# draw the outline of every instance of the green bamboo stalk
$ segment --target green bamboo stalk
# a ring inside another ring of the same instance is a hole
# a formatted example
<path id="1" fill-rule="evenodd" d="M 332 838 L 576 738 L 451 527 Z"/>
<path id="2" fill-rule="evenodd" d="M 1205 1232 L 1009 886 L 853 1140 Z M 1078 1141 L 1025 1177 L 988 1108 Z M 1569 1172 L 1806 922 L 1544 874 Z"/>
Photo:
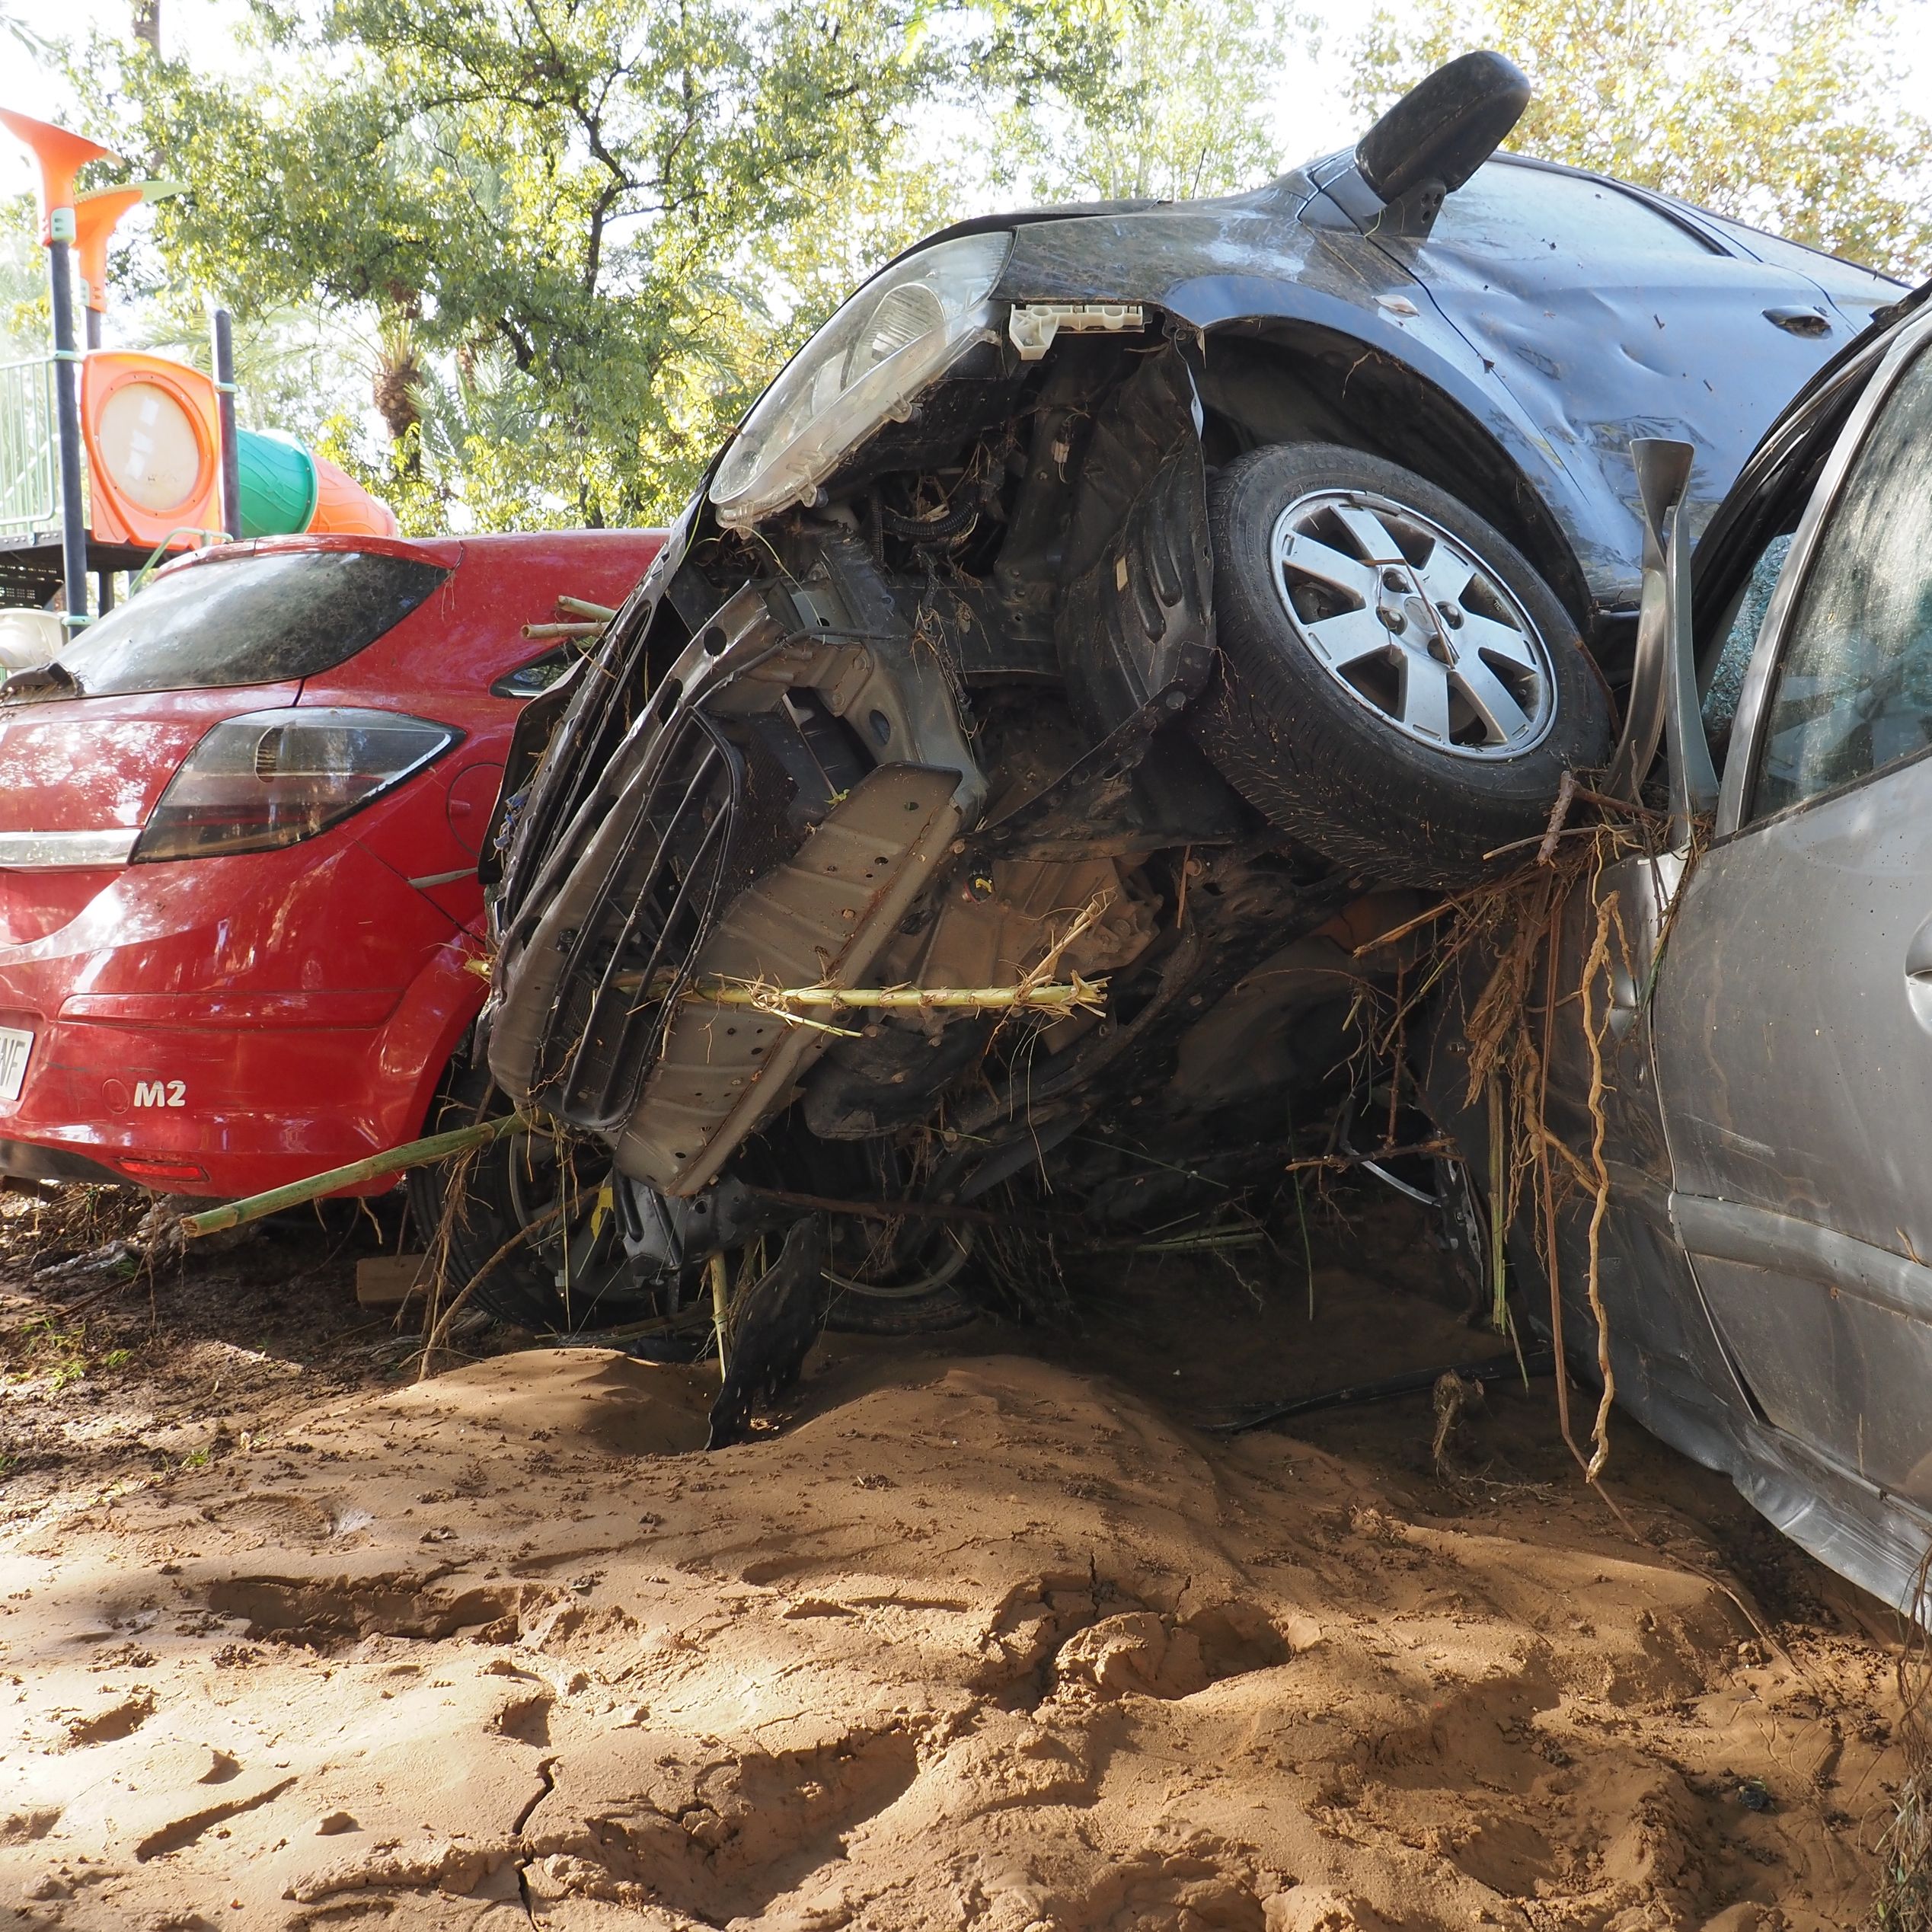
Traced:
<path id="1" fill-rule="evenodd" d="M 185 1237 L 203 1236 L 255 1221 L 283 1209 L 313 1200 L 354 1183 L 436 1162 L 474 1148 L 481 1148 L 530 1124 L 522 1114 L 513 1113 L 468 1127 L 433 1135 L 286 1186 L 184 1217 L 178 1225 Z"/>

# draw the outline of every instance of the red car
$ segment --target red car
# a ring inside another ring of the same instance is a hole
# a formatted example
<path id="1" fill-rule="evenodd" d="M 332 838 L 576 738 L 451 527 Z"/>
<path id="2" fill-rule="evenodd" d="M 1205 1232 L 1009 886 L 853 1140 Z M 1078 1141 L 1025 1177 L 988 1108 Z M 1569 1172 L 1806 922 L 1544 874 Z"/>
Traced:
<path id="1" fill-rule="evenodd" d="M 422 540 L 299 537 L 220 547 L 174 565 L 74 641 L 53 666 L 13 679 L 0 695 L 0 1172 L 45 1179 L 143 1183 L 173 1193 L 233 1197 L 286 1183 L 411 1138 L 483 998 L 477 853 L 520 704 L 564 667 L 570 643 L 523 636 L 524 625 L 557 621 L 558 596 L 621 605 L 661 545 L 661 532 L 575 532 Z"/>

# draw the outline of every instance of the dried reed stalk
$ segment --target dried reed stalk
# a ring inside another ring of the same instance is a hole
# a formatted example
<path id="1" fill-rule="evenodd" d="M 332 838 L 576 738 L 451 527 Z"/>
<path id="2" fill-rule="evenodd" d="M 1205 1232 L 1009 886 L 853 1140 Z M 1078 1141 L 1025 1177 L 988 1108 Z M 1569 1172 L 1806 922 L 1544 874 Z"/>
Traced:
<path id="1" fill-rule="evenodd" d="M 1027 982 L 1006 987 L 953 988 L 941 987 L 842 988 L 824 985 L 786 989 L 758 981 L 716 980 L 695 982 L 682 996 L 691 1003 L 753 1008 L 793 1020 L 801 1017 L 794 1008 L 919 1012 L 932 1010 L 1004 1011 L 1032 1009 L 1102 1011 L 1107 980 L 1089 980 L 1075 972 L 1064 983 Z"/>
<path id="2" fill-rule="evenodd" d="M 720 976 L 696 979 L 678 995 L 685 1003 L 758 1011 L 792 1023 L 852 1037 L 854 1032 L 813 1017 L 815 1011 L 926 1013 L 931 1011 L 1088 1013 L 1104 1013 L 1107 979 L 1090 979 L 1074 970 L 1063 982 L 1054 978 L 1065 952 L 1094 925 L 1112 902 L 1113 893 L 1103 890 L 1079 912 L 1034 966 L 1014 985 L 969 988 L 899 985 L 886 988 L 841 987 L 826 982 L 787 989 L 765 979 Z M 640 975 L 619 975 L 612 983 L 621 991 L 641 991 L 645 1001 L 666 998 L 678 989 L 678 976 L 666 972 L 644 987 Z"/>
<path id="3" fill-rule="evenodd" d="M 1616 1391 L 1610 1353 L 1608 1320 L 1601 1295 L 1600 1269 L 1601 1230 L 1608 1207 L 1610 1180 L 1603 1151 L 1607 1126 L 1603 1103 L 1605 1087 L 1602 1034 L 1593 1020 L 1592 994 L 1598 974 L 1608 970 L 1612 926 L 1621 928 L 1617 896 L 1614 893 L 1599 903 L 1593 941 L 1580 979 L 1583 1031 L 1590 1059 L 1591 1075 L 1587 1103 L 1592 1123 L 1591 1160 L 1595 1185 L 1588 1233 L 1586 1293 L 1596 1327 L 1598 1362 L 1602 1391 L 1592 1430 L 1592 1452 L 1586 1474 L 1595 1484 L 1608 1456 L 1608 1419 Z"/>

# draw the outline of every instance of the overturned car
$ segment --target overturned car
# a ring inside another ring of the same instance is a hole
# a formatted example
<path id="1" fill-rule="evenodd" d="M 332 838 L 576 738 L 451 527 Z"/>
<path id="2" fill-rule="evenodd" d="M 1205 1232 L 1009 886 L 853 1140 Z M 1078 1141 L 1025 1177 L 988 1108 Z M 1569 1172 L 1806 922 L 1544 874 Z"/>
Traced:
<path id="1" fill-rule="evenodd" d="M 1439 70 L 1345 153 L 1221 201 L 1062 207 L 960 224 L 907 253 L 851 297 L 778 378 L 723 451 L 593 661 L 525 713 L 497 810 L 495 979 L 472 1062 L 445 1096 L 446 1118 L 514 1105 L 534 1123 L 463 1172 L 454 1200 L 425 1200 L 490 1306 L 543 1329 L 711 1319 L 704 1276 L 833 1287 L 837 1319 L 884 1329 L 960 1320 L 975 1262 L 1038 1226 L 1043 1177 L 1058 1225 L 1152 1225 L 1191 1191 L 1279 1175 L 1295 1132 L 1365 1078 L 1347 1025 L 1362 944 L 1542 826 L 1563 774 L 1601 765 L 1636 640 L 1643 540 L 1628 447 L 1633 435 L 1680 436 L 1697 448 L 1691 515 L 1707 515 L 1781 403 L 1902 289 L 1884 278 L 1617 182 L 1494 153 L 1529 97 L 1509 62 L 1477 53 Z M 1084 1004 L 1030 1016 L 986 998 L 803 1020 L 781 999 L 726 1001 L 720 990 L 902 987 L 998 995 L 1041 971 L 1104 988 Z"/>

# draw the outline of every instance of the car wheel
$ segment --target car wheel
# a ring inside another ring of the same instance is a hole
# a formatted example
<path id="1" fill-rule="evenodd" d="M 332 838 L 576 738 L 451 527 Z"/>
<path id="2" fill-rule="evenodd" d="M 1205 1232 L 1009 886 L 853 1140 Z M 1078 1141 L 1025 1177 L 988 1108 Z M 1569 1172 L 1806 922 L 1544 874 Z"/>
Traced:
<path id="1" fill-rule="evenodd" d="M 1610 751 L 1608 693 L 1564 610 L 1525 558 L 1487 522 L 1432 484 L 1397 465 L 1338 445 L 1277 445 L 1243 455 L 1218 473 L 1209 487 L 1209 518 L 1215 566 L 1216 672 L 1192 720 L 1196 740 L 1231 783 L 1274 825 L 1328 858 L 1388 883 L 1453 888 L 1484 876 L 1484 854 L 1541 831 L 1564 772 L 1600 767 Z"/>
<path id="2" fill-rule="evenodd" d="M 619 1198 L 607 1151 L 594 1144 L 560 1141 L 550 1134 L 513 1132 L 470 1157 L 413 1170 L 409 1180 L 411 1212 L 430 1247 L 446 1235 L 443 1306 L 474 1281 L 473 1302 L 500 1320 L 539 1333 L 567 1335 L 618 1328 L 665 1314 L 657 1289 L 640 1279 L 624 1243 Z M 509 1103 L 482 1069 L 458 1061 L 445 1079 L 426 1133 L 459 1127 L 509 1112 Z"/>
<path id="3" fill-rule="evenodd" d="M 824 1276 L 833 1293 L 827 1325 L 840 1332 L 902 1336 L 940 1332 L 966 1324 L 982 1312 L 956 1283 L 974 1253 L 971 1228 L 931 1220 L 897 1227 L 845 1216 L 829 1216 Z"/>

